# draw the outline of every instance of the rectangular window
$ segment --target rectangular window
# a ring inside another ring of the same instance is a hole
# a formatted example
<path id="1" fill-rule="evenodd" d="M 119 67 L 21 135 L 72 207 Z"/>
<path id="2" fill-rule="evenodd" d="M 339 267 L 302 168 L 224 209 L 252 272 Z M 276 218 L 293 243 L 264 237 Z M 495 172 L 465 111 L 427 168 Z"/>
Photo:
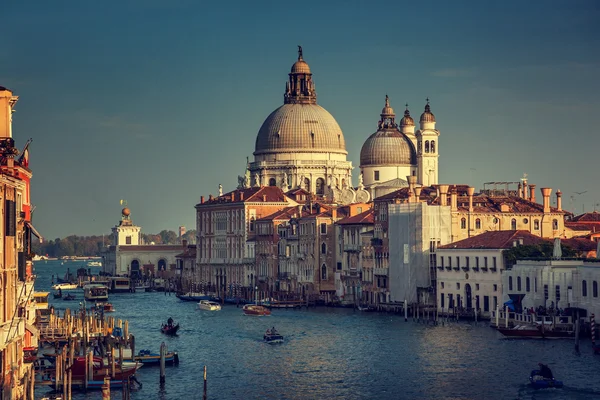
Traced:
<path id="1" fill-rule="evenodd" d="M 493 287 L 493 291 L 496 292 L 497 290 L 497 284 L 494 284 Z"/>
<path id="2" fill-rule="evenodd" d="M 375 181 L 379 181 L 380 177 L 380 175 L 379 171 L 374 171 L 374 179 Z"/>
<path id="3" fill-rule="evenodd" d="M 11 200 L 5 200 L 5 236 L 16 236 L 16 203 Z"/>
<path id="4" fill-rule="evenodd" d="M 493 268 L 497 268 L 497 258 L 495 257 L 493 257 Z"/>
<path id="5" fill-rule="evenodd" d="M 320 226 L 320 233 L 322 234 L 326 234 L 327 232 L 327 224 L 325 223 L 321 223 Z"/>
<path id="6" fill-rule="evenodd" d="M 544 299 L 547 300 L 548 300 L 549 296 L 548 287 L 547 283 L 545 286 L 544 284 Z"/>
<path id="7" fill-rule="evenodd" d="M 465 257 L 466 261 L 466 267 L 469 268 L 470 266 L 470 257 Z"/>
<path id="8" fill-rule="evenodd" d="M 454 294 L 448 294 L 448 308 L 450 309 L 454 308 L 453 295 Z"/>
<path id="9" fill-rule="evenodd" d="M 561 298 L 560 285 L 556 285 L 555 289 L 555 293 L 556 303 L 558 303 L 559 302 Z"/>
<path id="10" fill-rule="evenodd" d="M 126 239 L 126 243 L 127 245 L 131 245 L 132 241 L 132 237 L 131 236 L 127 236 Z"/>
<path id="11" fill-rule="evenodd" d="M 456 258 L 456 266 L 457 268 L 460 267 L 460 258 L 458 255 Z"/>
<path id="12" fill-rule="evenodd" d="M 484 257 L 484 267 L 486 267 L 487 269 L 488 265 L 488 257 L 486 257 L 488 256 Z"/>
<path id="13" fill-rule="evenodd" d="M 494 296 L 493 299 L 493 306 L 495 310 L 496 308 L 497 310 L 498 306 L 497 296 Z"/>
<path id="14" fill-rule="evenodd" d="M 441 263 L 441 267 L 444 267 L 444 258 L 442 255 L 440 258 Z"/>
<path id="15" fill-rule="evenodd" d="M 445 298 L 444 297 L 444 293 L 440 293 L 440 305 L 441 309 L 444 309 L 445 305 L 444 302 Z"/>
<path id="16" fill-rule="evenodd" d="M 479 285 L 477 282 L 475 285 L 477 292 L 479 289 Z"/>
<path id="17" fill-rule="evenodd" d="M 479 257 L 475 257 L 475 267 L 478 268 L 479 268 Z"/>
<path id="18" fill-rule="evenodd" d="M 489 312 L 489 296 L 484 296 L 484 312 Z"/>
<path id="19" fill-rule="evenodd" d="M 337 270 L 342 270 L 342 262 L 337 262 Z"/>
<path id="20" fill-rule="evenodd" d="M 452 260 L 451 256 L 448 256 L 448 266 L 451 267 L 452 267 Z"/>

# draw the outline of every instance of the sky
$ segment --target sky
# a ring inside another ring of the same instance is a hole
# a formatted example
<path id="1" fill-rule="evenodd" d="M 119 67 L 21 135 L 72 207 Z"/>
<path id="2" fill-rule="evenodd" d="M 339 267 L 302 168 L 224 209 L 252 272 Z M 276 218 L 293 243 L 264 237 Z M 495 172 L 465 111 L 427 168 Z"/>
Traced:
<path id="1" fill-rule="evenodd" d="M 596 114 L 600 108 L 600 2 L 592 0 L 472 1 L 305 1 L 297 3 L 274 1 L 223 1 L 219 2 L 138 0 L 93 2 L 32 0 L 0 3 L 3 29 L 0 64 L 0 85 L 10 88 L 20 98 L 13 119 L 13 137 L 20 148 L 31 137 L 33 225 L 46 238 L 106 234 L 120 220 L 121 198 L 127 201 L 133 221 L 147 234 L 184 227 L 195 229 L 195 206 L 201 195 L 217 194 L 220 183 L 226 192 L 235 188 L 254 149 L 256 136 L 264 119 L 282 103 L 288 71 L 297 58 L 297 45 L 302 45 L 304 58 L 311 67 L 320 105 L 327 109 L 341 125 L 357 185 L 360 148 L 368 136 L 375 132 L 386 93 L 400 117 L 406 103 L 417 121 L 429 96 L 439 131 L 440 183 L 469 184 L 479 189 L 488 181 L 519 181 L 525 172 L 536 188 L 549 187 L 563 191 L 563 207 L 576 213 L 600 208 L 600 179 L 597 162 L 599 143 Z"/>

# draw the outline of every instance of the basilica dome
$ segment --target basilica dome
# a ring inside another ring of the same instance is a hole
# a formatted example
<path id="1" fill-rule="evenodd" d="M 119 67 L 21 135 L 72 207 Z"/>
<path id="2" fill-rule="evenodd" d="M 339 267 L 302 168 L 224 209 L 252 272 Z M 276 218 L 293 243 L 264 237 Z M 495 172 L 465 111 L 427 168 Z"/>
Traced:
<path id="1" fill-rule="evenodd" d="M 332 115 L 322 107 L 316 104 L 291 103 L 282 105 L 268 116 L 262 125 L 257 136 L 254 154 L 276 153 L 282 151 L 296 151 L 327 152 L 347 154 L 344 137 L 341 129 Z"/>
<path id="2" fill-rule="evenodd" d="M 416 153 L 411 141 L 399 131 L 395 130 L 380 130 L 369 137 L 363 145 L 360 154 L 360 167 L 379 165 L 416 165 Z"/>

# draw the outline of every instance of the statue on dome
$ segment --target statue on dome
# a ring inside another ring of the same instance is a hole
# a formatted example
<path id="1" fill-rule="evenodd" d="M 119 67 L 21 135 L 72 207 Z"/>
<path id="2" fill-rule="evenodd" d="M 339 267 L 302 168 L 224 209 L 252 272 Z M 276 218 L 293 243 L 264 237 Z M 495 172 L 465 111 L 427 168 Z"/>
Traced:
<path id="1" fill-rule="evenodd" d="M 303 58 L 303 53 L 302 46 L 298 45 L 298 58 L 301 59 Z"/>
<path id="2" fill-rule="evenodd" d="M 362 171 L 359 175 L 359 179 L 358 177 L 359 183 L 358 188 L 361 189 L 365 188 L 364 187 L 364 181 L 363 174 Z"/>
<path id="3" fill-rule="evenodd" d="M 223 188 L 222 184 L 219 184 L 218 190 L 219 192 L 219 196 L 222 196 L 223 194 Z"/>
<path id="4" fill-rule="evenodd" d="M 288 189 L 288 176 L 286 172 L 284 172 L 283 175 L 281 183 L 281 189 L 286 190 Z"/>
<path id="5" fill-rule="evenodd" d="M 255 186 L 261 186 L 261 183 L 260 178 L 258 173 L 255 173 L 254 178 Z"/>
<path id="6" fill-rule="evenodd" d="M 248 188 L 252 185 L 251 184 L 250 170 L 248 169 L 247 168 L 244 177 L 243 186 L 244 188 Z"/>

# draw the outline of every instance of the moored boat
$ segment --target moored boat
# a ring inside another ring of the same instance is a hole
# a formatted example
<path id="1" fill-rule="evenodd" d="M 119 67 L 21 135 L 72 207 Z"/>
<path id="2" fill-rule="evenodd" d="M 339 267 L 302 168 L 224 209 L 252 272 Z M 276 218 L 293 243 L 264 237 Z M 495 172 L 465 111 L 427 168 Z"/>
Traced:
<path id="1" fill-rule="evenodd" d="M 575 334 L 573 329 L 565 327 L 555 327 L 536 325 L 516 325 L 515 327 L 509 328 L 498 327 L 497 330 L 506 337 L 513 338 L 545 339 L 574 339 Z"/>
<path id="2" fill-rule="evenodd" d="M 207 300 L 202 300 L 198 303 L 199 309 L 209 311 L 217 311 L 221 310 L 221 305 L 215 302 Z"/>
<path id="3" fill-rule="evenodd" d="M 107 302 L 99 302 L 95 304 L 95 307 L 96 311 L 109 312 L 114 312 L 115 310 L 112 304 Z"/>
<path id="4" fill-rule="evenodd" d="M 74 290 L 78 288 L 78 285 L 73 283 L 57 283 L 52 286 L 52 289 L 57 290 Z"/>
<path id="5" fill-rule="evenodd" d="M 160 362 L 160 354 L 157 353 L 153 353 L 149 350 L 140 350 L 137 356 L 134 357 L 134 361 L 140 362 L 146 365 L 158 365 Z M 179 365 L 179 358 L 177 352 L 167 352 L 165 356 L 165 365 Z"/>
<path id="6" fill-rule="evenodd" d="M 105 285 L 99 284 L 88 284 L 84 286 L 84 296 L 86 300 L 97 301 L 103 301 L 108 300 L 108 289 Z"/>
<path id="7" fill-rule="evenodd" d="M 243 306 L 243 311 L 245 315 L 254 316 L 267 316 L 271 315 L 271 311 L 267 308 L 266 307 L 254 304 L 248 304 Z"/>
<path id="8" fill-rule="evenodd" d="M 188 292 L 184 293 L 180 293 L 176 294 L 176 297 L 182 301 L 193 301 L 198 302 L 204 300 L 211 300 L 211 296 L 205 293 L 197 292 Z"/>
<path id="9" fill-rule="evenodd" d="M 111 367 L 103 361 L 101 357 L 93 357 L 93 372 L 92 376 L 88 378 L 87 389 L 101 389 L 106 375 L 106 371 Z M 141 363 L 123 363 L 122 368 L 118 368 L 115 372 L 115 377 L 110 380 L 111 388 L 117 388 L 122 387 L 124 380 L 127 384 L 133 377 L 136 372 L 142 365 Z M 72 385 L 78 387 L 83 387 L 86 376 L 86 357 L 76 357 L 71 368 L 72 376 Z M 51 386 L 54 387 L 57 385 L 53 382 Z M 54 382 L 54 377 L 52 379 Z"/>

